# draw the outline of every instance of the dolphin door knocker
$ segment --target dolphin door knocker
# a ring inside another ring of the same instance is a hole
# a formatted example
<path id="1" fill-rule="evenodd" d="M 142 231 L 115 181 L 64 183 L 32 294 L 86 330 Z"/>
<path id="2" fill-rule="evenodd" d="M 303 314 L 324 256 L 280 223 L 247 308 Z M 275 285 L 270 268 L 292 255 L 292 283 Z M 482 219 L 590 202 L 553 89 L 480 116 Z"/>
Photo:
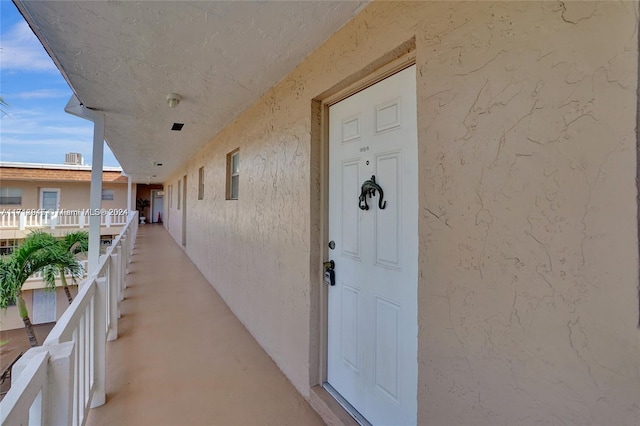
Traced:
<path id="1" fill-rule="evenodd" d="M 386 206 L 386 201 L 383 202 L 384 193 L 381 187 L 376 183 L 375 179 L 375 175 L 372 175 L 371 179 L 364 182 L 361 187 L 361 192 L 359 198 L 359 208 L 362 210 L 370 210 L 366 200 L 366 196 L 373 197 L 376 195 L 376 191 L 380 192 L 380 196 L 378 205 L 379 209 L 384 209 Z"/>

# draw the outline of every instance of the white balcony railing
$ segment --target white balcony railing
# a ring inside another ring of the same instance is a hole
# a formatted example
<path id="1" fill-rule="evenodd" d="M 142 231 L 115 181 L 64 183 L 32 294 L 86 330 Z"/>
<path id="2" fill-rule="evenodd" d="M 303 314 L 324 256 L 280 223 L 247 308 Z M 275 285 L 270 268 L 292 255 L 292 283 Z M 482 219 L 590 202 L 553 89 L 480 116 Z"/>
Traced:
<path id="1" fill-rule="evenodd" d="M 4 426 L 21 424 L 38 425 L 70 425 L 79 426 L 84 424 L 89 408 L 105 404 L 106 341 L 116 339 L 119 313 L 119 303 L 123 298 L 123 293 L 126 286 L 125 277 L 138 228 L 137 212 L 131 212 L 128 217 L 124 227 L 105 255 L 101 256 L 97 271 L 82 282 L 77 295 L 52 330 L 42 346 L 29 349 L 12 369 L 12 387 L 0 404 L 0 424 Z"/>
<path id="2" fill-rule="evenodd" d="M 82 277 L 83 279 L 87 277 L 88 265 L 88 260 L 82 260 L 78 262 L 80 265 L 82 269 Z M 37 272 L 29 277 L 26 282 L 37 281 L 42 280 L 43 278 L 43 273 L 41 272 Z M 60 276 L 60 273 L 56 271 L 55 276 L 57 280 Z M 71 276 L 66 276 L 70 279 L 71 279 Z"/>
<path id="3" fill-rule="evenodd" d="M 20 224 L 20 213 L 13 211 L 8 211 L 0 213 L 0 228 L 4 228 L 15 229 L 19 228 Z"/>
<path id="4" fill-rule="evenodd" d="M 89 216 L 88 212 L 81 210 L 73 211 L 74 214 L 60 214 L 60 212 L 42 212 L 25 210 L 27 211 L 4 211 L 0 212 L 0 229 L 15 229 L 22 230 L 34 228 L 49 228 L 53 229 L 60 228 L 84 228 L 89 226 Z M 101 227 L 121 226 L 125 225 L 129 215 L 126 213 L 118 213 L 123 209 L 113 209 L 113 211 L 106 210 L 100 213 Z"/>

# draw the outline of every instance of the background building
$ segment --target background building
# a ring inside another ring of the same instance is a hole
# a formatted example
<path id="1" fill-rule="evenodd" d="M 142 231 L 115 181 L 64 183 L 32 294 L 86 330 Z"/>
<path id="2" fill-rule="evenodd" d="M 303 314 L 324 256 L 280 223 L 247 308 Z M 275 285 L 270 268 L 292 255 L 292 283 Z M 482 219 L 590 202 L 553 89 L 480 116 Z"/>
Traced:
<path id="1" fill-rule="evenodd" d="M 81 229 L 87 230 L 89 222 L 89 198 L 91 166 L 80 164 L 43 164 L 2 162 L 0 166 L 0 255 L 9 255 L 31 231 L 37 229 L 45 231 L 57 237 Z M 101 218 L 101 237 L 104 244 L 110 244 L 111 238 L 119 233 L 127 217 L 128 180 L 120 168 L 105 167 L 103 171 L 103 180 L 102 203 L 105 214 Z M 45 291 L 43 281 L 35 276 L 25 284 L 25 300 L 32 316 L 32 323 L 37 324 L 55 321 L 69 305 L 61 287 L 55 292 Z M 23 327 L 23 323 L 17 312 L 17 307 L 10 307 L 6 312 L 0 312 L 0 330 L 8 330 Z M 83 162 L 80 155 L 68 155 L 67 159 L 79 163 Z"/>

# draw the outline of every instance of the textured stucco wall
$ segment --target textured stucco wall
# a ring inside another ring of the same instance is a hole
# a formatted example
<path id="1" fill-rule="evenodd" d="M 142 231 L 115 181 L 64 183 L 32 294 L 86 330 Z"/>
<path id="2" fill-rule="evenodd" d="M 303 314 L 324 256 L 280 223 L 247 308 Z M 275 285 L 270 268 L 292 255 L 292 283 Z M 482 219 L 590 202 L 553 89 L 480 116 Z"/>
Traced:
<path id="1" fill-rule="evenodd" d="M 448 26 L 431 17 L 422 22 L 418 55 L 419 70 L 420 196 L 421 331 L 420 418 L 439 424 L 534 424 L 538 422 L 607 425 L 640 424 L 640 331 L 637 327 L 638 260 L 635 170 L 636 161 L 637 5 L 633 3 L 509 3 L 492 5 L 480 4 L 469 9 L 454 4 Z"/>
<path id="2" fill-rule="evenodd" d="M 637 52 L 637 3 L 509 2 L 500 3 L 392 2 L 371 4 L 190 160 L 188 167 L 165 183 L 174 185 L 173 197 L 177 197 L 177 180 L 188 174 L 187 253 L 255 337 L 304 396 L 313 377 L 309 348 L 316 344 L 316 280 L 309 267 L 319 233 L 318 198 L 309 188 L 319 188 L 319 165 L 312 154 L 312 99 L 350 78 L 415 36 L 418 77 L 420 239 L 418 423 L 440 425 L 489 424 L 636 424 L 640 422 L 640 332 L 637 327 L 638 262 L 635 171 Z M 225 154 L 237 148 L 241 149 L 240 200 L 225 201 Z M 174 198 L 169 230 L 180 243 L 181 217 Z M 205 200 L 197 200 L 197 172 L 205 166 Z"/>

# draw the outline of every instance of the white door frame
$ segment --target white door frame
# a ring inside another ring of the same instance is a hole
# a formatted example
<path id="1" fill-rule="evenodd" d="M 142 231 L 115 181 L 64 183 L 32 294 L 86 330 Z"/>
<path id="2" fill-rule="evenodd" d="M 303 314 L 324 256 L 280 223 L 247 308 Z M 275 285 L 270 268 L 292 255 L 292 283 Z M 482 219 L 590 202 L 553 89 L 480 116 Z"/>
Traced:
<path id="1" fill-rule="evenodd" d="M 389 58 L 386 65 L 381 66 L 368 76 L 344 80 L 344 84 L 336 85 L 343 88 L 335 92 L 327 94 L 323 99 L 317 101 L 316 107 L 320 122 L 317 131 L 317 141 L 320 146 L 317 156 L 319 162 L 321 195 L 319 201 L 321 211 L 319 237 L 320 244 L 317 257 L 322 261 L 329 260 L 331 256 L 328 246 L 329 240 L 329 107 L 385 79 L 390 76 L 416 64 L 415 44 L 408 43 L 408 52 L 400 57 Z M 324 281 L 324 271 L 322 267 L 311 271 L 316 278 L 315 285 L 319 289 L 319 314 L 317 320 L 318 356 L 310 359 L 312 365 L 316 365 L 317 376 L 311 382 L 327 388 L 328 354 L 328 289 Z M 330 395 L 337 399 L 342 407 L 349 411 L 349 407 L 334 394 Z M 366 424 L 366 419 L 358 418 L 359 423 Z M 420 314 L 420 307 L 418 306 L 418 319 Z M 354 415 L 353 411 L 348 413 Z M 317 206 L 312 205 L 312 209 Z"/>
<path id="2" fill-rule="evenodd" d="M 186 248 L 187 242 L 187 237 L 186 233 L 187 225 L 187 175 L 185 174 L 182 179 L 182 211 L 182 246 Z"/>
<path id="3" fill-rule="evenodd" d="M 164 223 L 166 227 L 166 229 L 170 229 L 170 213 L 172 208 L 173 184 L 167 184 L 169 185 L 165 186 L 167 197 L 166 196 L 167 202 L 165 203 L 166 207 L 166 220 L 163 220 Z"/>

